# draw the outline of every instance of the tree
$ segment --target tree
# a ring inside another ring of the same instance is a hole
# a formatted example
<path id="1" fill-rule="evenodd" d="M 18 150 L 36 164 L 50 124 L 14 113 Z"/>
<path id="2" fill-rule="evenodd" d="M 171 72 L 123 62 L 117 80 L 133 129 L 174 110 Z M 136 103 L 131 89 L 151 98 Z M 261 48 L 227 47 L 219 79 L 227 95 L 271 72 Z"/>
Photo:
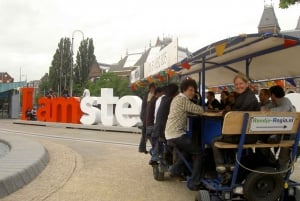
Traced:
<path id="1" fill-rule="evenodd" d="M 284 9 L 290 7 L 288 6 L 293 5 L 300 2 L 300 0 L 280 0 L 279 7 Z"/>
<path id="2" fill-rule="evenodd" d="M 38 89 L 39 93 L 37 95 L 38 98 L 45 96 L 50 87 L 49 86 L 49 81 L 47 80 L 42 80 L 39 84 L 39 91 Z"/>
<path id="3" fill-rule="evenodd" d="M 44 97 L 48 91 L 50 87 L 49 86 L 49 82 L 46 78 L 46 80 L 41 80 L 41 82 L 39 84 L 39 89 L 37 94 L 36 94 L 34 102 L 37 103 L 38 103 L 39 98 Z"/>
<path id="4" fill-rule="evenodd" d="M 76 58 L 76 62 L 74 70 L 74 86 L 80 87 L 83 88 L 86 84 L 88 80 L 88 76 L 90 71 L 90 69 L 93 63 L 96 62 L 96 57 L 94 54 L 94 50 L 93 39 L 86 38 L 88 39 L 81 41 L 81 42 Z"/>
<path id="5" fill-rule="evenodd" d="M 70 83 L 71 63 L 71 43 L 70 39 L 65 37 L 66 38 L 61 38 L 55 53 L 53 57 L 49 71 L 49 81 L 48 86 L 59 93 L 60 94 L 63 89 L 68 87 Z"/>
<path id="6" fill-rule="evenodd" d="M 92 96 L 99 96 L 101 92 L 101 88 L 113 88 L 114 92 L 114 96 L 118 96 L 120 97 L 133 94 L 129 86 L 129 79 L 127 78 L 121 77 L 112 72 L 109 72 L 102 74 L 98 80 L 94 83 L 90 82 L 88 83 L 87 88 L 89 88 L 90 92 Z"/>

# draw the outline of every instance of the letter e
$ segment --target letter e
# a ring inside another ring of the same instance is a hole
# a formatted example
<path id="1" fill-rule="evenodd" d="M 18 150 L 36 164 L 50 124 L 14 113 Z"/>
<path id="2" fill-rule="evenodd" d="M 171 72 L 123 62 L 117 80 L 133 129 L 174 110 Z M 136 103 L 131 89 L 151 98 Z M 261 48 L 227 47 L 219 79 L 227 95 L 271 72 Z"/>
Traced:
<path id="1" fill-rule="evenodd" d="M 131 127 L 136 125 L 137 123 L 141 122 L 140 118 L 140 114 L 142 102 L 141 98 L 140 98 L 136 96 L 123 96 L 118 102 L 116 106 L 116 114 L 115 112 L 116 118 L 117 120 L 120 125 L 126 127 Z M 131 107 L 128 106 L 130 105 Z"/>

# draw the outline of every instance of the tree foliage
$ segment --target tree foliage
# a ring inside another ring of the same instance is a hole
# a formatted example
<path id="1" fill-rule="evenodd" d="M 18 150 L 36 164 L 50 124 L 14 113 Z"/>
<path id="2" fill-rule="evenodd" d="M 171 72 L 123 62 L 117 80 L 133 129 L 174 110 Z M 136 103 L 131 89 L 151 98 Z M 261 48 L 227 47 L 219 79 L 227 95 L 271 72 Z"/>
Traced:
<path id="1" fill-rule="evenodd" d="M 74 70 L 74 85 L 83 88 L 86 84 L 88 80 L 88 76 L 90 71 L 90 69 L 93 63 L 96 62 L 96 57 L 94 54 L 94 50 L 93 39 L 86 38 L 88 39 L 82 40 L 76 57 L 76 62 Z"/>
<path id="2" fill-rule="evenodd" d="M 113 88 L 114 92 L 114 96 L 118 96 L 120 97 L 133 94 L 129 86 L 129 79 L 127 78 L 121 77 L 112 72 L 108 72 L 103 74 L 102 74 L 98 80 L 94 83 L 90 82 L 88 83 L 87 88 L 89 89 L 92 96 L 99 96 L 101 92 L 101 88 Z"/>
<path id="3" fill-rule="evenodd" d="M 72 56 L 71 47 L 71 42 L 70 38 L 61 38 L 52 60 L 51 65 L 49 71 L 49 80 L 47 83 L 47 92 L 51 87 L 55 91 L 60 95 L 64 88 L 69 89 L 70 85 L 70 77 L 72 72 L 73 84 L 73 91 L 75 95 L 80 95 L 84 87 L 88 80 L 88 75 L 91 67 L 94 62 L 96 62 L 96 58 L 94 54 L 94 50 L 93 39 L 88 38 L 82 41 L 79 48 L 77 52 L 76 61 L 73 65 L 73 69 L 71 69 Z"/>
<path id="4" fill-rule="evenodd" d="M 39 84 L 39 91 L 38 89 L 39 93 L 37 95 L 38 98 L 45 96 L 50 87 L 49 86 L 49 81 L 47 80 L 42 80 Z"/>
<path id="5" fill-rule="evenodd" d="M 300 2 L 300 0 L 280 0 L 279 7 L 284 9 L 290 7 L 288 6 L 293 5 Z"/>
<path id="6" fill-rule="evenodd" d="M 51 88 L 59 93 L 65 88 L 69 86 L 71 69 L 71 43 L 70 39 L 65 37 L 66 38 L 61 38 L 55 53 L 52 60 L 49 72 L 49 80 L 48 87 Z"/>

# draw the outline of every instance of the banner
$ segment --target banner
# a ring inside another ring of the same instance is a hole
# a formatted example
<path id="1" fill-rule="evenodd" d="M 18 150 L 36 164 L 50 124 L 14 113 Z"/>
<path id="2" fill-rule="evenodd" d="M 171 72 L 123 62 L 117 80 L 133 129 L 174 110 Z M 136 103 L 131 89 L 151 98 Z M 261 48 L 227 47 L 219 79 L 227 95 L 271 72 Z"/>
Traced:
<path id="1" fill-rule="evenodd" d="M 158 73 L 161 71 L 166 69 L 174 64 L 178 62 L 178 43 L 177 39 L 176 39 L 167 46 L 158 52 L 157 56 L 152 58 L 152 60 L 148 61 L 145 63 L 144 64 L 144 76 L 145 78 L 151 75 L 153 75 Z"/>

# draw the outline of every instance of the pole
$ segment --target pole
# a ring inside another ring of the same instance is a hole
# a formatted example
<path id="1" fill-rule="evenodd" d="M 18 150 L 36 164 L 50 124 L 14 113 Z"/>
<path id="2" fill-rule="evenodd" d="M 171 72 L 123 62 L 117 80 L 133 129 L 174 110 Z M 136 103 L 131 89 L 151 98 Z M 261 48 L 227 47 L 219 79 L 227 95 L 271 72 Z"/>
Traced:
<path id="1" fill-rule="evenodd" d="M 70 97 L 72 97 L 73 85 L 72 80 L 73 82 L 72 78 L 73 80 L 73 45 L 74 35 L 73 37 L 74 33 L 74 31 L 72 35 L 71 48 L 71 62 L 70 77 Z"/>
<path id="2" fill-rule="evenodd" d="M 60 53 L 61 55 L 60 71 L 59 88 L 59 94 L 57 95 L 61 96 L 62 84 L 62 67 L 63 61 L 62 63 L 63 55 L 63 50 L 62 48 Z"/>
<path id="3" fill-rule="evenodd" d="M 70 71 L 71 69 L 70 74 L 70 95 L 72 98 L 73 86 L 73 53 L 74 55 L 73 51 L 74 41 L 74 36 L 76 32 L 78 32 L 82 34 L 83 39 L 84 41 L 84 35 L 82 31 L 80 30 L 74 30 L 72 34 L 71 47 L 71 67 Z"/>

